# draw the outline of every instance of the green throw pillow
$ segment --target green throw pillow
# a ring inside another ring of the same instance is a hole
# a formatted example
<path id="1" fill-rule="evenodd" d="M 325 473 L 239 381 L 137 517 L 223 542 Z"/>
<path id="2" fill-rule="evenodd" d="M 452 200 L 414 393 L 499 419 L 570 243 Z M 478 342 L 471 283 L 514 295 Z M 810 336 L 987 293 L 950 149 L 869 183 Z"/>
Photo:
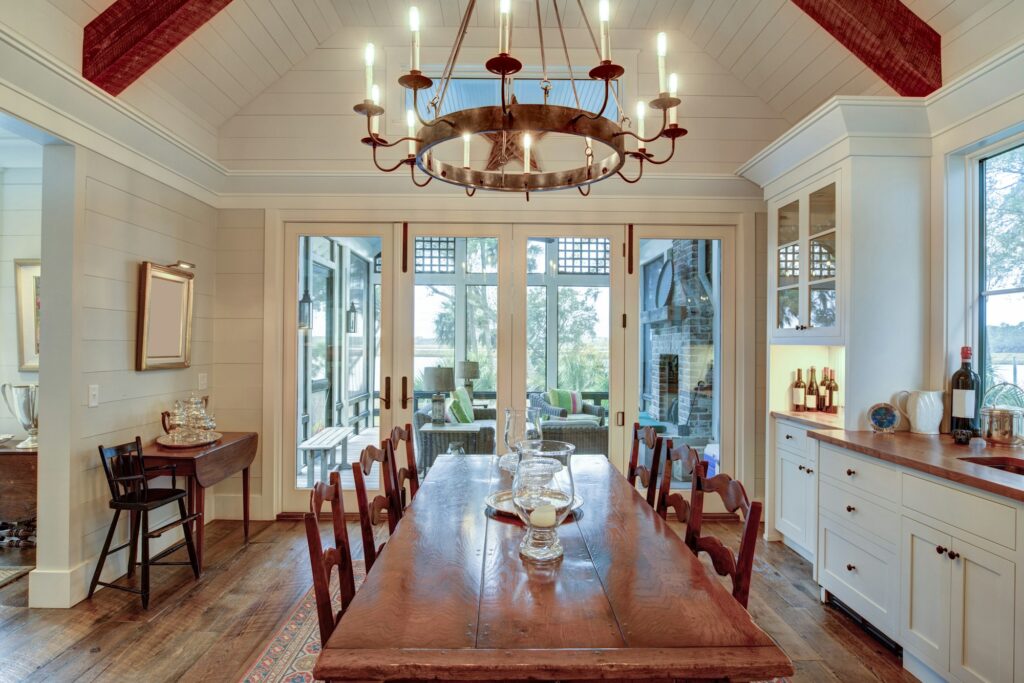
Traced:
<path id="1" fill-rule="evenodd" d="M 451 409 L 453 414 L 460 423 L 472 423 L 474 419 L 472 404 L 468 392 L 463 386 L 452 392 L 452 400 Z"/>
<path id="2" fill-rule="evenodd" d="M 581 392 L 557 389 L 551 389 L 548 393 L 548 403 L 555 407 L 565 409 L 570 415 L 575 414 L 583 413 L 583 401 Z"/>

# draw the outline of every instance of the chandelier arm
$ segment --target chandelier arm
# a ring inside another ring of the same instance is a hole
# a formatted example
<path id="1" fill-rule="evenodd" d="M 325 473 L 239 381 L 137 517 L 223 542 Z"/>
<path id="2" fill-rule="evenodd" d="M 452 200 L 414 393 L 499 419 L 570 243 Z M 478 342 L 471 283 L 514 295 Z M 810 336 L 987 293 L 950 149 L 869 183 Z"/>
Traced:
<path id="1" fill-rule="evenodd" d="M 461 49 L 464 38 L 468 30 L 469 21 L 475 8 L 476 0 L 469 0 L 466 11 L 462 19 L 459 29 L 457 37 L 442 74 L 443 85 L 438 103 L 435 107 L 435 114 L 439 114 L 445 98 Z"/>
<path id="2" fill-rule="evenodd" d="M 663 119 L 661 128 L 657 134 L 649 138 L 642 138 L 631 131 L 625 130 L 614 134 L 614 136 L 630 136 L 643 143 L 647 143 L 655 141 L 662 137 L 667 127 L 667 110 L 663 110 Z"/>
<path id="3" fill-rule="evenodd" d="M 639 173 L 636 178 L 631 180 L 626 177 L 621 171 L 617 171 L 617 174 L 621 179 L 629 184 L 634 184 L 640 181 L 643 175 L 644 156 L 638 157 L 639 161 Z"/>
<path id="4" fill-rule="evenodd" d="M 394 166 L 389 168 L 382 167 L 378 161 L 377 156 L 377 145 L 373 145 L 373 162 L 378 169 L 386 173 L 394 172 L 404 164 L 410 163 L 410 159 L 408 157 L 401 160 Z"/>
<path id="5" fill-rule="evenodd" d="M 570 78 L 570 82 L 574 96 L 577 108 L 582 110 L 579 96 L 575 82 L 573 69 L 567 46 L 564 30 L 557 0 L 551 0 L 553 5 L 557 22 L 568 69 Z"/>
<path id="6" fill-rule="evenodd" d="M 374 135 L 372 146 L 375 150 L 378 147 L 389 148 L 394 147 L 403 142 L 407 142 L 411 140 L 420 141 L 420 138 L 410 137 L 403 137 L 389 143 L 384 141 L 379 135 Z"/>
<path id="7" fill-rule="evenodd" d="M 410 162 L 409 166 L 410 170 L 410 174 L 412 181 L 416 186 L 421 188 L 427 186 L 433 180 L 433 176 L 427 174 L 427 179 L 424 183 L 417 182 L 415 175 L 415 164 Z"/>
<path id="8" fill-rule="evenodd" d="M 652 157 L 648 157 L 647 160 L 650 163 L 656 165 L 661 165 L 666 163 L 672 159 L 674 155 L 676 146 L 676 139 L 671 137 L 671 149 L 668 156 L 664 159 L 660 161 L 655 161 Z"/>

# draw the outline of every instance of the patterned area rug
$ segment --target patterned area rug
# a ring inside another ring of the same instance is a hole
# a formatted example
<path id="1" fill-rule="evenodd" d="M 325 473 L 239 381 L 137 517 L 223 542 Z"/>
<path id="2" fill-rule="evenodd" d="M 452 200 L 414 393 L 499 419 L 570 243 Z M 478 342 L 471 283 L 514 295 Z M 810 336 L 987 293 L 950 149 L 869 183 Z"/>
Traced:
<path id="1" fill-rule="evenodd" d="M 29 566 L 16 566 L 14 567 L 0 567 L 0 587 L 1 587 L 18 579 L 24 575 L 32 571 L 33 567 Z"/>
<path id="2" fill-rule="evenodd" d="M 269 643 L 242 678 L 242 683 L 310 683 L 315 680 L 312 673 L 321 646 L 314 591 L 311 587 L 283 622 Z M 357 591 L 365 578 L 365 566 L 361 559 L 353 562 Z M 340 609 L 340 602 L 336 571 L 332 573 L 332 600 L 335 612 Z"/>

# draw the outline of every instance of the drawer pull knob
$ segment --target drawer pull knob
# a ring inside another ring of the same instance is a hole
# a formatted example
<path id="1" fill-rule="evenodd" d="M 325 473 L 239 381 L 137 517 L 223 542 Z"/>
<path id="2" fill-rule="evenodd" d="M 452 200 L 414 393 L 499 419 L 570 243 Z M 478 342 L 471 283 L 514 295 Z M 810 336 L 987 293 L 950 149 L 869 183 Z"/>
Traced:
<path id="1" fill-rule="evenodd" d="M 950 559 L 954 560 L 959 558 L 960 554 L 952 550 L 949 550 L 947 554 Z"/>
<path id="2" fill-rule="evenodd" d="M 855 511 L 857 509 L 853 506 L 849 505 L 846 506 L 846 511 L 851 513 Z"/>
<path id="3" fill-rule="evenodd" d="M 850 572 L 857 570 L 856 569 L 855 565 L 851 564 L 847 564 L 846 567 L 847 571 L 851 571 Z"/>
<path id="4" fill-rule="evenodd" d="M 799 465 L 798 468 L 799 471 L 803 471 L 806 469 L 805 466 L 801 465 Z"/>
<path id="5" fill-rule="evenodd" d="M 937 554 L 944 554 L 948 551 L 947 550 L 946 548 L 940 545 L 941 546 L 936 546 L 936 550 Z"/>
<path id="6" fill-rule="evenodd" d="M 784 439 L 791 440 L 793 439 L 793 436 L 789 434 L 786 434 Z"/>
<path id="7" fill-rule="evenodd" d="M 814 471 L 812 468 L 808 467 L 807 469 L 806 467 L 806 471 L 808 474 L 812 474 Z"/>
<path id="8" fill-rule="evenodd" d="M 846 471 L 846 475 L 849 476 L 854 476 L 856 473 L 856 471 L 852 469 L 847 469 Z"/>

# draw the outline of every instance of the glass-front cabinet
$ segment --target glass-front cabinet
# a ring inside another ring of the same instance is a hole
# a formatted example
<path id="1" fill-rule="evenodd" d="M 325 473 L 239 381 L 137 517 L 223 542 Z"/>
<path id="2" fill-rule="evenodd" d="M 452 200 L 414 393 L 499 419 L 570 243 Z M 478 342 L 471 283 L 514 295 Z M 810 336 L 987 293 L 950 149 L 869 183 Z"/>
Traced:
<path id="1" fill-rule="evenodd" d="M 841 331 L 839 284 L 840 188 L 838 174 L 809 185 L 769 205 L 770 319 L 772 342 L 813 343 L 841 343 Z"/>

